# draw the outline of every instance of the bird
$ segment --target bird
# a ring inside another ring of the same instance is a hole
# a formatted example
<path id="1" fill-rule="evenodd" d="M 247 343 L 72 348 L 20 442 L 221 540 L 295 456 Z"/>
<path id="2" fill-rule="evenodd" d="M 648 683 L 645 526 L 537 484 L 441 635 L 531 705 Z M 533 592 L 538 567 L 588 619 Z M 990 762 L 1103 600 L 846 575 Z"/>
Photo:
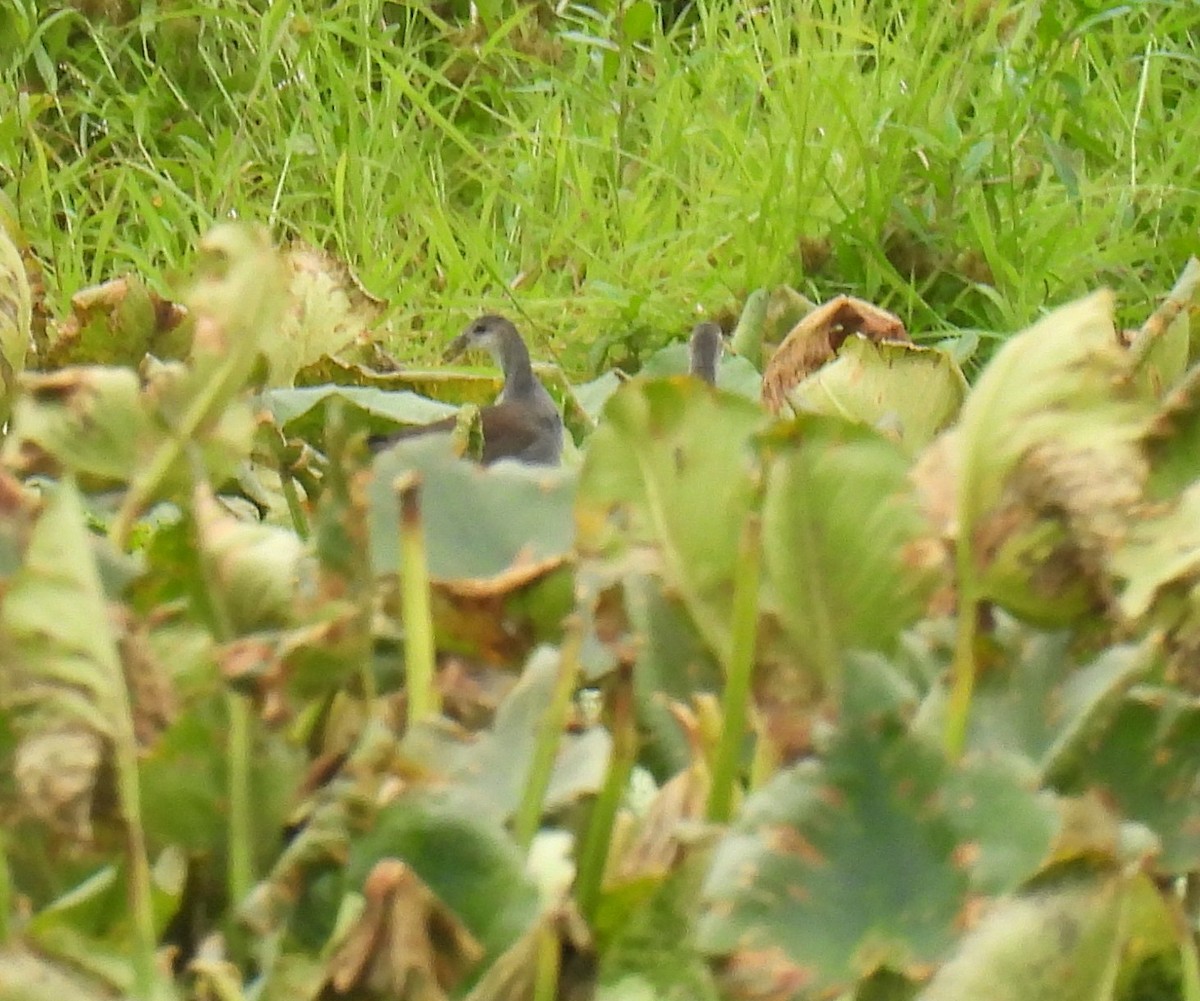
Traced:
<path id="1" fill-rule="evenodd" d="M 557 465 L 561 459 L 564 427 L 561 416 L 551 396 L 534 374 L 527 346 L 513 323 L 503 316 L 487 313 L 472 321 L 444 352 L 442 361 L 452 361 L 470 350 L 483 349 L 489 352 L 504 376 L 504 384 L 496 402 L 479 410 L 483 441 L 481 461 L 485 466 L 505 458 L 536 465 Z M 405 428 L 387 435 L 372 437 L 369 442 L 372 451 L 382 451 L 402 439 L 433 433 L 454 431 L 458 418 L 450 417 L 425 425 Z"/>
<path id="2" fill-rule="evenodd" d="M 722 331 L 719 325 L 709 320 L 695 325 L 689 340 L 689 371 L 691 375 L 699 378 L 710 385 L 715 385 L 718 363 L 723 353 L 724 347 Z"/>

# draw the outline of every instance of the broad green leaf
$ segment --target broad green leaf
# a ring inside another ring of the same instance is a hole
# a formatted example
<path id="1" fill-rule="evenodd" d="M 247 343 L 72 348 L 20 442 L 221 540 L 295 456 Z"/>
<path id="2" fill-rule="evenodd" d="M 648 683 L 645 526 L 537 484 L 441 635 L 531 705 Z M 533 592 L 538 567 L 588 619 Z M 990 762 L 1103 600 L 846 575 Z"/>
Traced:
<path id="1" fill-rule="evenodd" d="M 967 746 L 984 753 L 1013 755 L 1036 769 L 1043 782 L 1052 783 L 1087 755 L 1089 742 L 1108 731 L 1128 689 L 1146 676 L 1154 650 L 1150 643 L 1117 645 L 1102 650 L 1093 660 L 1081 662 L 1073 647 L 1076 637 L 1070 632 L 1039 633 L 1001 614 L 992 632 L 986 670 L 981 675 L 974 696 Z"/>
<path id="2" fill-rule="evenodd" d="M 404 753 L 428 769 L 474 792 L 487 815 L 502 823 L 510 819 L 521 798 L 558 671 L 558 654 L 550 648 L 541 648 L 529 659 L 518 682 L 498 708 L 491 727 L 468 737 L 450 733 L 440 726 L 410 728 L 402 745 Z M 579 734 L 563 734 L 545 800 L 546 811 L 556 811 L 599 791 L 607 772 L 612 740 L 602 727 L 590 727 Z"/>
<path id="3" fill-rule="evenodd" d="M 833 416 L 879 428 L 902 444 L 906 453 L 912 454 L 927 445 L 938 432 L 955 420 L 968 390 L 966 380 L 948 352 L 901 342 L 878 342 L 857 334 L 844 342 L 835 357 L 789 391 L 788 401 L 797 413 L 805 411 Z"/>
<path id="4" fill-rule="evenodd" d="M 732 830 L 717 847 L 705 891 L 707 906 L 696 931 L 701 949 L 719 961 L 725 989 L 740 997 L 817 997 L 843 990 L 882 966 L 919 975 L 952 949 L 963 910 L 980 895 L 1012 891 L 1036 871 L 1050 846 L 1058 822 L 1053 800 L 1034 791 L 998 762 L 968 760 L 952 767 L 937 748 L 886 720 L 881 725 L 843 729 L 822 760 L 801 763 L 780 774 L 750 798 Z"/>
<path id="5" fill-rule="evenodd" d="M 1200 772 L 1200 708 L 1190 702 L 1174 705 L 1166 693 L 1152 689 L 1135 689 L 1124 701 L 1109 726 L 1086 743 L 1086 750 L 1064 784 L 1071 789 L 1097 789 L 1123 818 L 1143 823 L 1162 841 L 1162 853 L 1153 860 L 1156 871 L 1175 876 L 1200 869 L 1200 803 L 1195 794 L 1196 779 Z"/>
<path id="6" fill-rule="evenodd" d="M 720 389 L 757 402 L 761 393 L 761 375 L 748 360 L 736 355 L 725 354 L 718 363 L 716 385 Z M 689 372 L 690 358 L 688 344 L 676 342 L 661 349 L 649 357 L 640 370 L 641 375 L 650 378 L 657 378 L 675 375 L 685 375 Z"/>
<path id="7" fill-rule="evenodd" d="M 923 540 L 924 521 L 915 504 L 908 478 L 908 462 L 899 446 L 873 432 L 824 418 L 808 418 L 796 423 L 793 439 L 780 449 L 768 472 L 763 512 L 764 561 L 771 609 L 783 624 L 800 661 L 826 685 L 836 685 L 842 655 L 852 648 L 891 651 L 901 631 L 918 618 L 936 581 L 940 555 Z"/>
<path id="8" fill-rule="evenodd" d="M 26 357 L 32 342 L 31 328 L 32 320 L 32 295 L 27 274 L 20 253 L 8 233 L 7 227 L 0 222 L 0 425 L 7 419 L 16 389 L 16 380 L 24 369 Z"/>
<path id="9" fill-rule="evenodd" d="M 382 809 L 368 832 L 352 840 L 345 873 L 350 886 L 361 886 L 376 861 L 392 857 L 406 863 L 450 910 L 454 912 L 493 959 L 516 942 L 537 917 L 539 906 L 538 889 L 525 873 L 523 855 L 501 827 L 479 810 L 477 801 L 458 790 L 443 793 L 409 792 Z"/>
<path id="10" fill-rule="evenodd" d="M 545 574 L 569 557 L 574 536 L 572 514 L 577 474 L 570 469 L 527 466 L 505 461 L 486 468 L 454 456 L 444 435 L 433 435 L 401 442 L 376 458 L 369 496 L 370 559 L 376 575 L 397 574 L 400 564 L 399 539 L 399 510 L 395 487 L 398 478 L 413 472 L 419 476 L 421 513 L 430 578 L 466 592 L 506 590 Z"/>
<path id="11" fill-rule="evenodd" d="M 404 390 L 389 391 L 375 387 L 347 387 L 328 385 L 299 388 L 267 390 L 258 399 L 271 411 L 277 425 L 289 434 L 301 436 L 310 441 L 319 441 L 324 429 L 327 410 L 332 400 L 340 401 L 345 412 L 361 414 L 365 425 L 372 431 L 382 431 L 394 424 L 418 425 L 432 422 L 455 413 L 456 407 Z"/>
<path id="12" fill-rule="evenodd" d="M 754 505 L 756 495 L 750 438 L 765 421 L 761 410 L 749 401 L 713 391 L 696 380 L 660 380 L 625 384 L 607 403 L 602 421 L 590 439 L 580 481 L 576 518 L 580 553 L 623 564 L 638 549 L 647 548 L 654 553 L 666 585 L 676 590 L 711 649 L 723 660 L 728 656 L 733 575 L 743 521 Z"/>
<path id="13" fill-rule="evenodd" d="M 956 953 L 919 996 L 919 1001 L 1105 1001 L 1110 998 L 1123 942 L 1121 916 L 1130 884 L 1119 876 L 1099 875 L 1066 879 L 1055 885 L 1002 901 L 986 914 L 979 925 L 965 938 Z"/>

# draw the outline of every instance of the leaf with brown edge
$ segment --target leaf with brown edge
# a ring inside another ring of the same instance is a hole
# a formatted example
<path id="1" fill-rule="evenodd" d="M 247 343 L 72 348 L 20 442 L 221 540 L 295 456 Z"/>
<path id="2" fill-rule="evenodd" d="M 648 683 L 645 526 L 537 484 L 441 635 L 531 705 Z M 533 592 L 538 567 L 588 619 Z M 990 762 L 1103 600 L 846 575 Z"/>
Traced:
<path id="1" fill-rule="evenodd" d="M 32 346 L 33 297 L 29 280 L 22 257 L 4 225 L 0 224 L 0 424 L 7 420 L 16 388 L 17 378 L 24 369 L 26 357 Z"/>
<path id="2" fill-rule="evenodd" d="M 1011 892 L 1040 870 L 1059 822 L 1053 798 L 1034 790 L 1027 774 L 1001 761 L 971 757 L 952 765 L 935 745 L 906 730 L 891 712 L 844 722 L 824 755 L 782 771 L 747 800 L 740 817 L 715 850 L 704 891 L 704 911 L 697 925 L 698 943 L 733 996 L 762 999 L 790 996 L 805 987 L 814 997 L 841 992 L 883 967 L 912 976 L 924 975 L 950 952 L 975 898 Z M 878 684 L 878 658 L 861 662 L 846 677 L 852 685 L 846 701 L 864 710 L 882 704 L 870 691 Z"/>
<path id="3" fill-rule="evenodd" d="M 773 355 L 764 372 L 762 394 L 763 402 L 772 413 L 779 413 L 788 405 L 789 392 L 813 372 L 835 357 L 845 340 L 857 332 L 875 342 L 909 341 L 908 333 L 898 317 L 866 301 L 842 295 L 825 303 L 806 315 L 788 334 Z"/>
<path id="4" fill-rule="evenodd" d="M 445 1001 L 483 956 L 483 948 L 462 923 L 403 861 L 385 858 L 374 865 L 363 888 L 364 910 L 328 961 L 326 986 L 321 998 L 334 998 L 358 989 L 403 1001 Z"/>
<path id="5" fill-rule="evenodd" d="M 161 358 L 178 358 L 186 354 L 189 330 L 180 328 L 188 316 L 186 308 L 159 295 L 134 276 L 123 276 L 76 292 L 71 299 L 72 314 L 58 327 L 56 336 L 39 362 L 42 368 L 54 369 L 77 365 L 113 365 L 136 366 L 147 352 Z"/>

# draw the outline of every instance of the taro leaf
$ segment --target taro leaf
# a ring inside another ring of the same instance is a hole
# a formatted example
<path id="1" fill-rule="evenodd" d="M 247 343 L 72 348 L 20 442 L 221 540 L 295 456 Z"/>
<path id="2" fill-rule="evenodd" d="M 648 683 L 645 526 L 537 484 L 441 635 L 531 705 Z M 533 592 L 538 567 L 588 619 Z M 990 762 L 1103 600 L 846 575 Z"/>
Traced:
<path id="1" fill-rule="evenodd" d="M 779 413 L 787 404 L 788 395 L 794 387 L 823 365 L 832 360 L 850 336 L 857 333 L 876 341 L 910 341 L 907 332 L 898 317 L 866 301 L 844 295 L 840 295 L 807 313 L 787 335 L 772 356 L 763 373 L 763 403 L 774 413 Z"/>
<path id="2" fill-rule="evenodd" d="M 625 602 L 636 639 L 637 659 L 633 673 L 633 690 L 639 720 L 646 732 L 646 742 L 640 757 L 662 778 L 688 766 L 690 753 L 687 737 L 669 708 L 670 701 L 686 704 L 695 696 L 705 692 L 720 692 L 722 684 L 721 666 L 706 647 L 685 607 L 665 592 L 661 582 L 647 575 L 631 574 L 624 581 Z"/>
<path id="3" fill-rule="evenodd" d="M 416 762 L 474 792 L 487 816 L 502 822 L 509 820 L 521 799 L 558 672 L 559 658 L 554 650 L 541 647 L 530 659 L 519 681 L 498 708 L 492 727 L 467 741 L 434 727 L 415 727 L 406 734 L 403 749 Z M 603 728 L 593 727 L 577 734 L 563 735 L 544 805 L 547 810 L 559 809 L 599 790 L 607 772 L 612 740 Z"/>
<path id="4" fill-rule="evenodd" d="M 718 971 L 729 996 L 748 998 L 824 996 L 845 989 L 883 965 L 916 976 L 941 960 L 953 945 L 962 913 L 976 904 L 979 893 L 1009 892 L 1034 873 L 1049 849 L 1058 818 L 1052 801 L 1025 786 L 999 763 L 967 759 L 953 767 L 936 748 L 887 721 L 882 726 L 843 728 L 823 760 L 801 763 L 782 773 L 748 799 L 741 818 L 717 848 L 705 890 L 708 905 L 697 930 L 700 949 L 719 961 Z"/>
<path id="5" fill-rule="evenodd" d="M 363 336 L 380 314 L 382 303 L 365 292 L 345 265 L 323 251 L 297 243 L 287 248 L 283 256 L 290 277 L 287 304 L 278 334 L 264 340 L 263 346 L 271 367 L 270 381 L 273 386 L 290 386 L 298 370 L 323 356 L 334 354 Z"/>
<path id="6" fill-rule="evenodd" d="M 538 889 L 525 873 L 523 855 L 498 823 L 489 819 L 473 797 L 456 790 L 443 793 L 410 791 L 380 810 L 370 831 L 352 839 L 347 865 L 347 877 L 351 886 L 363 886 L 370 871 L 380 859 L 395 858 L 406 863 L 484 948 L 487 957 L 493 959 L 512 946 L 537 918 L 539 907 Z"/>
<path id="7" fill-rule="evenodd" d="M 1052 783 L 1087 753 L 1087 743 L 1108 730 L 1126 692 L 1146 674 L 1151 658 L 1152 644 L 1118 645 L 1105 649 L 1088 664 L 1080 665 L 1072 650 L 1073 636 L 1070 632 L 1039 633 L 1001 614 L 992 635 L 997 647 L 979 680 L 973 700 L 968 746 L 980 751 L 1015 755 L 1036 768 L 1043 782 Z"/>
<path id="8" fill-rule="evenodd" d="M 1000 502 L 1005 487 L 1020 462 L 1036 447 L 1052 443 L 1062 461 L 1082 456 L 1084 465 L 1075 478 L 1087 484 L 1087 467 L 1096 466 L 1098 476 L 1110 478 L 1134 462 L 1128 449 L 1142 435 L 1153 404 L 1128 381 L 1129 358 L 1116 340 L 1111 292 L 1101 291 L 1058 309 L 1003 344 L 970 393 L 962 410 L 959 441 L 960 461 L 957 495 L 958 530 L 962 545 L 976 546 L 975 536 L 985 515 Z M 1097 483 L 1095 505 L 1102 505 L 1107 499 Z"/>
<path id="9" fill-rule="evenodd" d="M 617 999 L 626 996 L 625 991 L 645 990 L 644 994 L 630 993 L 632 997 L 643 996 L 654 1001 L 717 1001 L 718 997 L 712 974 L 692 944 L 691 934 L 707 860 L 703 853 L 693 852 L 667 874 L 666 878 L 652 886 L 648 898 L 623 914 L 601 954 L 599 997 Z"/>
<path id="10" fill-rule="evenodd" d="M 955 956 L 940 970 L 919 997 L 919 1001 L 1101 1001 L 1112 997 L 1112 984 L 1122 945 L 1122 914 L 1130 883 L 1116 875 L 1070 877 L 1051 887 L 1035 890 L 998 903 L 963 941 Z"/>
<path id="11" fill-rule="evenodd" d="M 27 472 L 40 471 L 37 460 L 29 452 L 29 444 L 47 452 L 76 473 L 123 483 L 141 463 L 143 446 L 155 436 L 152 421 L 142 399 L 139 378 L 130 369 L 89 367 L 66 369 L 46 374 L 32 374 L 24 378 L 25 391 L 13 416 L 14 433 L 9 457 Z M 14 446 L 17 439 L 23 442 L 19 453 Z"/>
<path id="12" fill-rule="evenodd" d="M 500 594 L 540 577 L 561 564 L 570 553 L 574 535 L 572 512 L 577 478 L 573 470 L 527 466 L 504 461 L 485 468 L 451 455 L 443 435 L 402 441 L 376 459 L 370 491 L 369 525 L 372 568 L 377 575 L 395 574 L 400 566 L 398 503 L 394 484 L 401 475 L 415 471 L 420 479 L 420 501 L 430 578 L 461 593 Z"/>
<path id="13" fill-rule="evenodd" d="M 157 367 L 145 384 L 129 369 L 94 366 L 64 369 L 49 373 L 27 373 L 21 380 L 24 391 L 18 400 L 5 453 L 10 465 L 19 473 L 55 475 L 64 466 L 88 485 L 108 486 L 135 479 L 171 437 L 162 425 L 160 407 L 172 408 L 187 375 L 179 365 Z M 206 467 L 217 482 L 228 480 L 250 451 L 254 428 L 248 408 L 236 402 L 226 409 L 198 443 Z M 166 468 L 159 485 L 165 491 L 178 489 L 191 480 L 178 460 Z"/>
<path id="14" fill-rule="evenodd" d="M 377 861 L 363 883 L 364 906 L 360 915 L 336 947 L 327 963 L 327 990 L 320 996 L 332 999 L 355 991 L 407 1001 L 448 1001 L 451 992 L 480 960 L 483 949 L 457 917 L 445 907 L 407 864 L 388 858 Z"/>
<path id="15" fill-rule="evenodd" d="M 62 325 L 46 356 L 39 360 L 40 367 L 49 370 L 78 365 L 119 365 L 136 366 L 148 352 L 158 357 L 181 357 L 186 351 L 186 341 L 191 330 L 182 325 L 187 311 L 158 295 L 135 277 L 127 276 L 76 292 L 71 298 L 72 314 Z"/>
<path id="16" fill-rule="evenodd" d="M 1172 631 L 1172 639 L 1187 650 L 1194 650 L 1200 643 L 1200 607 L 1196 590 L 1200 569 L 1200 483 L 1188 488 L 1171 503 L 1160 505 L 1130 525 L 1126 539 L 1111 559 L 1112 573 L 1123 584 L 1118 603 L 1119 610 L 1131 622 L 1153 622 Z"/>
<path id="17" fill-rule="evenodd" d="M 1144 446 L 1150 467 L 1150 475 L 1146 493 L 1153 499 L 1171 500 L 1200 477 L 1200 366 L 1192 368 L 1174 387 L 1163 401 L 1146 432 Z"/>
<path id="18" fill-rule="evenodd" d="M 336 358 L 324 357 L 296 374 L 297 386 L 323 386 L 327 384 L 409 392 L 441 402 L 458 405 L 472 404 L 482 406 L 493 402 L 502 391 L 503 375 L 462 368 L 418 369 L 382 372 Z M 592 429 L 594 420 L 575 397 L 571 386 L 558 366 L 534 364 L 533 371 L 559 405 L 568 431 L 577 439 L 585 437 Z"/>
<path id="19" fill-rule="evenodd" d="M 751 292 L 747 297 L 735 328 L 731 335 L 731 346 L 738 355 L 746 359 L 756 371 L 762 368 L 762 350 L 768 319 L 768 314 L 771 298 L 767 289 L 759 288 Z M 794 320 L 784 329 L 789 329 L 794 324 Z"/>
<path id="20" fill-rule="evenodd" d="M 359 414 L 362 424 L 372 431 L 383 431 L 395 424 L 416 425 L 429 423 L 455 413 L 454 407 L 406 390 L 388 391 L 374 387 L 343 387 L 329 385 L 289 389 L 275 389 L 264 392 L 258 399 L 271 411 L 277 425 L 289 435 L 295 435 L 310 441 L 320 441 L 323 435 L 327 410 L 332 400 L 340 401 L 347 416 Z"/>
<path id="21" fill-rule="evenodd" d="M 212 576 L 212 586 L 221 593 L 224 611 L 235 635 L 287 624 L 295 613 L 303 545 L 293 532 L 278 527 L 241 521 L 228 513 L 206 487 L 199 487 L 193 503 L 198 545 Z"/>
<path id="22" fill-rule="evenodd" d="M 664 380 L 626 383 L 609 401 L 600 424 L 590 440 L 580 481 L 576 515 L 579 550 L 584 554 L 622 562 L 645 546 L 657 553 L 666 585 L 678 593 L 711 650 L 724 661 L 729 651 L 733 577 L 743 522 L 755 502 L 756 491 L 749 447 L 751 435 L 763 424 L 763 413 L 749 401 L 712 390 L 696 380 Z"/>
<path id="23" fill-rule="evenodd" d="M 16 380 L 24 368 L 26 356 L 31 344 L 32 306 L 32 295 L 27 273 L 20 253 L 10 237 L 5 226 L 0 223 L 0 426 L 7 420 L 16 388 Z"/>
<path id="24" fill-rule="evenodd" d="M 1123 817 L 1147 825 L 1162 842 L 1162 854 L 1154 860 L 1155 869 L 1164 874 L 1182 874 L 1200 869 L 1200 799 L 1196 796 L 1200 769 L 1200 708 L 1191 703 L 1179 707 L 1167 704 L 1160 691 L 1136 689 L 1126 699 L 1108 729 L 1092 738 L 1067 783 L 1071 788 L 1099 790 Z"/>
<path id="25" fill-rule="evenodd" d="M 40 699 L 108 739 L 119 735 L 133 742 L 133 722 L 116 638 L 113 633 L 78 490 L 69 479 L 56 488 L 33 529 L 23 566 L 13 577 L 0 602 L 0 654 L 11 672 L 10 683 L 18 677 L 38 686 Z"/>
<path id="26" fill-rule="evenodd" d="M 720 389 L 756 401 L 761 397 L 761 376 L 751 363 L 744 358 L 726 353 L 718 362 L 716 386 Z M 688 375 L 690 362 L 689 349 L 687 343 L 673 343 L 655 352 L 640 368 L 640 375 L 651 378 Z"/>
<path id="27" fill-rule="evenodd" d="M 946 352 L 902 342 L 876 342 L 857 334 L 844 342 L 835 358 L 792 388 L 787 399 L 796 412 L 822 413 L 879 428 L 902 444 L 906 453 L 913 455 L 956 418 L 967 392 L 967 382 L 957 365 Z"/>
<path id="28" fill-rule="evenodd" d="M 871 431 L 815 416 L 797 422 L 792 442 L 782 449 L 769 470 L 763 510 L 764 565 L 770 590 L 769 604 L 782 623 L 801 663 L 827 686 L 836 686 L 843 653 L 854 648 L 890 651 L 900 632 L 919 617 L 936 581 L 940 557 L 936 546 L 922 541 L 923 522 L 907 481 L 908 462 L 899 446 Z"/>

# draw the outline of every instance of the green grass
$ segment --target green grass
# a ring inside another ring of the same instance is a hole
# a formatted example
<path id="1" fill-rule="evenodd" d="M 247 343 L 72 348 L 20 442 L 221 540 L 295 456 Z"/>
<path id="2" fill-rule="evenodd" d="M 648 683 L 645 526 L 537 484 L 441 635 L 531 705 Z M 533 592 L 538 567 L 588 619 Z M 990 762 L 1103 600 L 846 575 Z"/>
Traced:
<path id="1" fill-rule="evenodd" d="M 483 4 L 499 13 L 487 26 L 437 19 L 424 4 L 230 1 L 136 5 L 123 25 L 33 0 L 17 0 L 0 18 L 0 51 L 17 54 L 0 76 L 0 182 L 46 272 L 49 303 L 59 313 L 76 289 L 132 269 L 166 292 L 206 227 L 229 216 L 267 221 L 278 237 L 312 240 L 349 260 L 369 290 L 388 299 L 387 335 L 400 356 L 427 361 L 468 313 L 494 307 L 522 317 L 543 355 L 555 355 L 576 377 L 637 355 L 690 328 L 698 311 L 729 316 L 753 288 L 788 283 L 816 300 L 847 291 L 896 310 L 919 335 L 963 327 L 1007 332 L 1025 325 L 1043 308 L 1101 284 L 1114 286 L 1134 323 L 1196 248 L 1200 183 L 1192 141 L 1200 112 L 1200 6 L 1164 0 L 1108 9 L 1097 4 L 963 3 L 848 0 L 768 5 L 700 0 L 680 21 L 642 36 L 639 15 L 567 4 L 561 15 L 510 2 Z"/>

